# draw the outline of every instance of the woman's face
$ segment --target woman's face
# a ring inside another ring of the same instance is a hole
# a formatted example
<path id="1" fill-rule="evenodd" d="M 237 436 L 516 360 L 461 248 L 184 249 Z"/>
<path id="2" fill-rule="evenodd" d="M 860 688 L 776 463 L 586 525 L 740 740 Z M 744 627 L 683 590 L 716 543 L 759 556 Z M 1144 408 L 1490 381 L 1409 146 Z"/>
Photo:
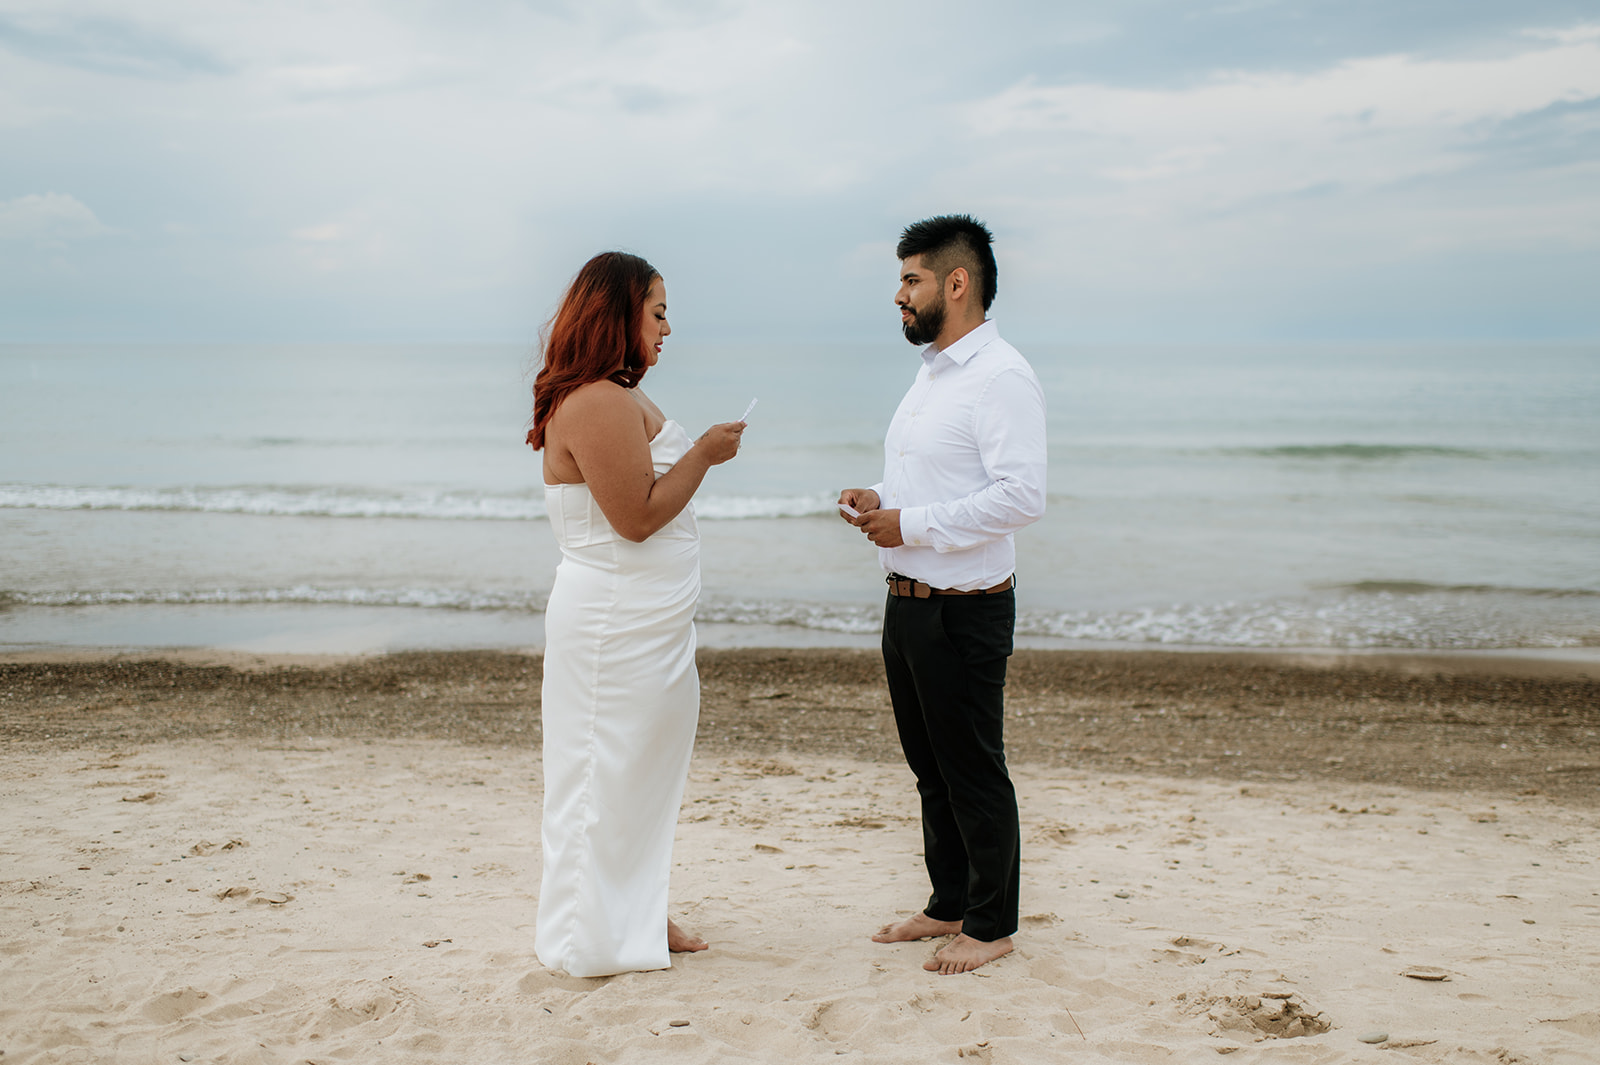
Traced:
<path id="1" fill-rule="evenodd" d="M 642 311 L 641 335 L 646 355 L 647 366 L 652 367 L 657 363 L 663 342 L 671 332 L 666 313 L 666 293 L 663 279 L 657 276 L 652 282 Z"/>

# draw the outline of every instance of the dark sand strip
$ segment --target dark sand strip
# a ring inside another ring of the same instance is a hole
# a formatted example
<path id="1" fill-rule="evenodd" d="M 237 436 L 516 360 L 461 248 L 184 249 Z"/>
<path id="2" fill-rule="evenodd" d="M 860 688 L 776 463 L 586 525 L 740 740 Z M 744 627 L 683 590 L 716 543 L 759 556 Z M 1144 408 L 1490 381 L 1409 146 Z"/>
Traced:
<path id="1" fill-rule="evenodd" d="M 1378 783 L 1504 795 L 1539 794 L 1578 805 L 1600 805 L 1600 682 L 1580 664 L 1445 656 L 1317 656 L 1143 652 L 1021 651 L 1013 658 L 1008 693 L 1008 749 L 1013 762 L 1099 771 L 1235 781 L 1314 780 Z M 72 654 L 15 656 L 0 664 L 0 740 L 21 749 L 56 747 L 117 748 L 175 740 L 224 738 L 279 742 L 318 738 L 418 738 L 470 744 L 529 746 L 539 743 L 539 657 L 504 652 L 419 652 L 348 659 L 300 660 L 189 654 L 160 657 Z M 793 753 L 897 762 L 899 752 L 876 653 L 828 649 L 729 649 L 700 653 L 704 695 L 698 747 L 702 753 L 760 756 Z"/>

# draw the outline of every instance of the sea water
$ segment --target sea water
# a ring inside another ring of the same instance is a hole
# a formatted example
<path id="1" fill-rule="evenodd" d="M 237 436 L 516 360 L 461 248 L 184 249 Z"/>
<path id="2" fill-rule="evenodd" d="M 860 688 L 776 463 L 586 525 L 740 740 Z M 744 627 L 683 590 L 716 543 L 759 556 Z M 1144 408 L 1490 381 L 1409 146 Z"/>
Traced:
<path id="1" fill-rule="evenodd" d="M 1050 476 L 1047 517 L 1018 535 L 1019 636 L 1058 645 L 1575 650 L 1600 647 L 1600 345 L 1372 345 L 1093 347 L 1018 343 L 1043 380 L 1049 408 Z M 54 645 L 146 646 L 190 643 L 281 650 L 536 644 L 558 554 L 545 518 L 539 456 L 525 445 L 533 353 L 528 347 L 303 345 L 127 346 L 0 346 L 0 648 Z M 919 364 L 916 350 L 893 335 L 880 343 L 701 345 L 673 338 L 643 387 L 694 436 L 759 398 L 739 458 L 710 472 L 695 502 L 704 540 L 701 626 L 719 643 L 872 643 L 885 593 L 875 551 L 833 509 L 838 490 L 879 480 L 883 429 Z"/>

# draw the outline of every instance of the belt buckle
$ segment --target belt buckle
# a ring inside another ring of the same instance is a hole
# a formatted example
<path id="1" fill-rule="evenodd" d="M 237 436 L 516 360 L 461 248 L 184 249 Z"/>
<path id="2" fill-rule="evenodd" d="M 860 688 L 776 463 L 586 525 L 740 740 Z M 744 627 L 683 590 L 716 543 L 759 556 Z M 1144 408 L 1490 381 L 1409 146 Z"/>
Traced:
<path id="1" fill-rule="evenodd" d="M 885 579 L 891 593 L 897 597 L 906 597 L 923 599 L 930 598 L 932 594 L 932 590 L 930 586 L 924 583 L 897 573 L 889 573 Z"/>

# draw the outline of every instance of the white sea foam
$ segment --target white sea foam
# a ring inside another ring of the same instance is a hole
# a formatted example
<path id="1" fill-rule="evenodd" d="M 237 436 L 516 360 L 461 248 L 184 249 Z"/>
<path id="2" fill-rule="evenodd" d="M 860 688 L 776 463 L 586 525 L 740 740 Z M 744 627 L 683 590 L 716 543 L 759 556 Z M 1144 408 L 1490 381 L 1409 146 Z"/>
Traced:
<path id="1" fill-rule="evenodd" d="M 702 600 L 697 611 L 697 619 L 708 622 L 792 626 L 809 629 L 855 635 L 870 634 L 879 631 L 883 609 L 877 605 L 867 606 L 791 601 L 767 602 Z"/>
<path id="2" fill-rule="evenodd" d="M 1290 647 L 1447 649 L 1549 648 L 1594 646 L 1596 638 L 1585 603 L 1549 598 L 1546 610 L 1532 616 L 1522 609 L 1494 610 L 1449 594 L 1381 595 L 1342 595 L 1320 600 L 1184 605 L 1104 613 L 1025 611 L 1017 618 L 1017 635 L 1127 644 L 1261 648 Z M 301 585 L 281 588 L 219 588 L 180 590 L 125 589 L 66 591 L 0 592 L 0 606 L 71 607 L 134 605 L 212 605 L 295 604 L 538 613 L 545 609 L 548 594 L 539 591 L 432 588 L 338 588 Z M 869 635 L 879 630 L 883 609 L 878 605 L 781 600 L 728 600 L 706 597 L 696 612 L 702 622 L 781 626 L 852 635 Z"/>
<path id="3" fill-rule="evenodd" d="M 1289 647 L 1448 649 L 1585 647 L 1594 637 L 1591 612 L 1582 605 L 1570 610 L 1555 608 L 1531 613 L 1525 606 L 1497 611 L 1454 595 L 1402 595 L 1382 594 L 1248 603 L 1188 604 L 1101 613 L 1079 612 L 1036 612 L 1018 617 L 1018 634 L 1121 643 L 1258 648 Z"/>
<path id="4" fill-rule="evenodd" d="M 416 608 L 478 611 L 492 610 L 542 612 L 548 599 L 546 593 L 484 591 L 426 588 L 326 588 L 304 585 L 284 588 L 163 590 L 138 589 L 26 592 L 0 592 L 0 605 L 67 607 L 130 605 L 228 605 L 291 604 L 412 607 Z"/>
<path id="5" fill-rule="evenodd" d="M 245 514 L 266 516 L 466 520 L 543 520 L 547 514 L 542 494 L 490 494 L 459 491 L 388 491 L 331 487 L 251 486 L 140 488 L 136 487 L 0 484 L 0 508 L 67 510 L 162 511 Z M 832 514 L 832 495 L 802 495 L 770 497 L 709 495 L 695 500 L 696 515 L 705 520 L 806 517 Z"/>

